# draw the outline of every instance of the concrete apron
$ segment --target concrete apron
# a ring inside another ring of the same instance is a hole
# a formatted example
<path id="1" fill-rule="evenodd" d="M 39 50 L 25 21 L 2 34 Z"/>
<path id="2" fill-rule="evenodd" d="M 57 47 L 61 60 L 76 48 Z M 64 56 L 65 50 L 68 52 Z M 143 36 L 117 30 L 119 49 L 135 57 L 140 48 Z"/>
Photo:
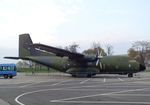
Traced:
<path id="1" fill-rule="evenodd" d="M 1 99 L 0 100 L 0 105 L 10 105 L 10 104 Z"/>

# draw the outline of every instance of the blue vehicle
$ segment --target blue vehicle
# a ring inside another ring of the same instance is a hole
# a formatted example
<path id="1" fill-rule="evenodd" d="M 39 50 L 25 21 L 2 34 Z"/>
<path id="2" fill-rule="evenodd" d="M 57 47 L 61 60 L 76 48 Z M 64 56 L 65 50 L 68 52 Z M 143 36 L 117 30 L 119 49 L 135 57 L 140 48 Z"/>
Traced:
<path id="1" fill-rule="evenodd" d="M 7 77 L 12 78 L 17 75 L 16 68 L 16 64 L 0 64 L 0 76 L 3 76 L 5 78 L 9 78 Z"/>

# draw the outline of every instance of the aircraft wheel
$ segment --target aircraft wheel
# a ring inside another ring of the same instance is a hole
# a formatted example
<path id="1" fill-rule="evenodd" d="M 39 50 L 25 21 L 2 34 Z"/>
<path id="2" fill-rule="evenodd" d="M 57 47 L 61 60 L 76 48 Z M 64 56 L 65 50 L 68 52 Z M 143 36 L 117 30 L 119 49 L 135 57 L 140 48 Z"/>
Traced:
<path id="1" fill-rule="evenodd" d="M 72 77 L 77 77 L 77 75 L 76 74 L 72 74 Z"/>
<path id="2" fill-rule="evenodd" d="M 92 74 L 87 74 L 88 79 L 89 78 L 92 77 Z"/>
<path id="3" fill-rule="evenodd" d="M 128 76 L 129 77 L 133 77 L 133 73 L 129 73 Z"/>
<path id="4" fill-rule="evenodd" d="M 87 74 L 87 77 L 92 77 L 96 75 L 97 74 Z"/>

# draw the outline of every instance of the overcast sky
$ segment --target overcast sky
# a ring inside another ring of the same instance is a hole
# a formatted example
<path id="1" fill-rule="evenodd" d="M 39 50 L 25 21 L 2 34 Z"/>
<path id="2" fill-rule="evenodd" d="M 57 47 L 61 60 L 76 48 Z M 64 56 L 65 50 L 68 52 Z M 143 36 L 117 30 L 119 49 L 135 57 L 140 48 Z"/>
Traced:
<path id="1" fill-rule="evenodd" d="M 18 35 L 24 33 L 29 33 L 34 42 L 37 43 L 39 42 L 45 44 L 53 46 L 65 46 L 73 43 L 74 42 L 79 43 L 81 51 L 90 47 L 91 47 L 92 42 L 100 42 L 104 46 L 108 43 L 114 45 L 114 54 L 126 54 L 128 49 L 134 41 L 141 40 L 145 40 L 150 41 L 150 0 L 0 0 L 0 50 L 0 63 L 13 62 L 12 60 L 3 60 L 3 56 L 18 56 Z"/>

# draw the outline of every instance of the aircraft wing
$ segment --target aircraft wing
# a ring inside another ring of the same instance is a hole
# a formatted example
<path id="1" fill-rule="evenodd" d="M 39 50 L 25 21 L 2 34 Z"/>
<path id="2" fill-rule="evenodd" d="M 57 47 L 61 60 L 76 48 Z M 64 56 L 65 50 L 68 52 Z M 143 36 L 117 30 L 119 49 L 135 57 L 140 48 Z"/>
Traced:
<path id="1" fill-rule="evenodd" d="M 76 59 L 80 58 L 80 59 L 84 58 L 84 55 L 83 54 L 71 52 L 63 49 L 50 46 L 42 44 L 32 44 L 34 45 L 30 45 L 39 50 L 41 50 L 54 53 L 55 54 L 57 55 L 55 56 L 62 56 L 60 57 L 67 56 L 71 59 Z"/>

